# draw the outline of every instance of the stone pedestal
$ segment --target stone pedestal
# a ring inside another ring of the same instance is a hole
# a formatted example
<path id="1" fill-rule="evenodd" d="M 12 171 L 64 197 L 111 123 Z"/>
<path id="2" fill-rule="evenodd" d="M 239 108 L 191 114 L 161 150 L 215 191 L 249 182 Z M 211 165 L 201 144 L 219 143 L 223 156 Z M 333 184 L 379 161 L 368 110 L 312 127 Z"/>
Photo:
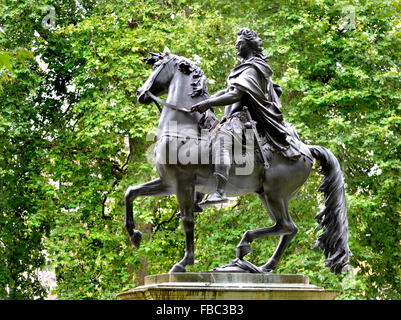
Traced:
<path id="1" fill-rule="evenodd" d="M 205 273 L 184 273 L 162 274 L 152 275 L 145 277 L 145 284 L 117 295 L 118 299 L 123 300 L 333 300 L 339 292 L 336 290 L 325 290 L 321 287 L 309 284 L 309 277 L 295 274 L 264 274 L 242 273 L 219 273 L 207 272 Z"/>

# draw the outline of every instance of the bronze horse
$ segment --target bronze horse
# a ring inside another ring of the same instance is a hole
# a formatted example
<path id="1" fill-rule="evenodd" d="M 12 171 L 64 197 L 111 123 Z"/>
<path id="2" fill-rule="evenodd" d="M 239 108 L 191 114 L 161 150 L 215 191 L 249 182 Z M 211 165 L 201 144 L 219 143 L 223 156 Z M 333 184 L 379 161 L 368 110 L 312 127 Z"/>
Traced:
<path id="1" fill-rule="evenodd" d="M 155 99 L 164 104 L 158 126 L 157 142 L 155 148 L 155 161 L 159 178 L 138 186 L 129 187 L 125 195 L 126 214 L 125 225 L 132 243 L 139 248 L 142 236 L 140 230 L 135 230 L 132 201 L 139 196 L 163 196 L 175 194 L 179 204 L 182 225 L 185 232 L 186 248 L 184 257 L 171 268 L 170 272 L 185 272 L 185 266 L 194 264 L 194 211 L 197 207 L 197 194 L 210 194 L 216 189 L 212 163 L 185 163 L 163 161 L 160 155 L 178 153 L 182 144 L 172 142 L 185 132 L 199 132 L 198 124 L 202 116 L 196 112 L 188 112 L 192 106 L 208 97 L 205 75 L 191 60 L 172 54 L 166 49 L 164 53 L 154 54 L 147 60 L 154 70 L 141 89 L 137 91 L 138 102 L 149 105 Z M 253 193 L 258 195 L 274 223 L 273 226 L 246 231 L 237 246 L 237 260 L 242 260 L 251 250 L 250 242 L 258 238 L 280 235 L 279 243 L 275 251 L 266 264 L 254 268 L 253 272 L 267 273 L 275 270 L 285 250 L 298 230 L 291 217 L 288 208 L 288 202 L 308 179 L 315 158 L 319 161 L 324 179 L 318 191 L 324 192 L 324 209 L 315 216 L 319 226 L 314 230 L 324 229 L 315 244 L 315 248 L 320 247 L 324 252 L 326 265 L 335 275 L 347 269 L 351 255 L 348 245 L 348 226 L 343 176 L 337 159 L 329 150 L 320 146 L 309 146 L 301 143 L 301 157 L 296 161 L 287 159 L 278 152 L 272 152 L 269 160 L 270 168 L 266 171 L 260 158 L 254 157 L 254 169 L 250 175 L 235 175 L 236 164 L 232 166 L 226 190 L 228 196 L 238 196 Z M 186 140 L 186 147 L 207 150 L 209 142 L 201 139 L 195 134 Z M 165 102 L 156 97 L 165 93 L 169 94 Z M 209 109 L 207 117 L 211 120 L 217 119 Z M 176 129 L 172 130 L 169 123 L 177 123 Z"/>

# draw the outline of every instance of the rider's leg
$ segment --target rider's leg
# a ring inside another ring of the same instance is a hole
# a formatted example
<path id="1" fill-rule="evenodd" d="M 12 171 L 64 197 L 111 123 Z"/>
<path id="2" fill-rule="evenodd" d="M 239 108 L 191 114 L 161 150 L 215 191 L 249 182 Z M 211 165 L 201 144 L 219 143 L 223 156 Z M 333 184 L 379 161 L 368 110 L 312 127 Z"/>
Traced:
<path id="1" fill-rule="evenodd" d="M 216 178 L 216 191 L 204 201 L 199 204 L 201 206 L 205 205 L 209 205 L 227 202 L 227 198 L 225 190 L 226 185 L 228 180 L 231 163 L 232 141 L 232 137 L 220 131 L 217 135 L 216 140 L 217 143 L 214 146 L 214 156 L 215 170 L 214 175 Z"/>
<path id="2" fill-rule="evenodd" d="M 208 203 L 223 203 L 227 202 L 227 198 L 225 190 L 228 178 L 228 174 L 230 167 L 229 165 L 223 164 L 218 164 L 220 165 L 215 165 L 215 170 L 214 175 L 216 178 L 216 190 L 207 200 Z"/>

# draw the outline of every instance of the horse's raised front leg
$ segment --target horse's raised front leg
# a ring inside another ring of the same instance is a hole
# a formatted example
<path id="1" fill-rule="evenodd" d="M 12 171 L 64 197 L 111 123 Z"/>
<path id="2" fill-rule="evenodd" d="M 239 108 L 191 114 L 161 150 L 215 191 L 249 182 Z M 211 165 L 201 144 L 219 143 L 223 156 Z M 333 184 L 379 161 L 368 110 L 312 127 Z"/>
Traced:
<path id="1" fill-rule="evenodd" d="M 270 216 L 275 224 L 274 226 L 270 227 L 246 231 L 237 248 L 237 258 L 243 259 L 242 258 L 251 251 L 250 242 L 258 238 L 269 236 L 281 235 L 280 242 L 275 252 L 266 264 L 261 267 L 261 271 L 266 272 L 272 272 L 276 267 L 282 255 L 293 237 L 294 237 L 298 230 L 291 217 L 288 210 L 288 200 L 278 197 L 270 197 L 265 194 L 261 194 L 260 198 Z"/>
<path id="2" fill-rule="evenodd" d="M 181 212 L 181 222 L 185 233 L 186 249 L 185 254 L 182 260 L 175 264 L 170 271 L 170 273 L 179 272 L 185 272 L 185 266 L 194 264 L 194 214 L 193 216 L 194 208 L 194 199 L 195 195 L 194 180 L 189 178 L 178 182 L 176 194 L 179 205 Z"/>
<path id="3" fill-rule="evenodd" d="M 167 186 L 163 184 L 162 180 L 159 178 L 138 186 L 129 187 L 125 195 L 125 227 L 129 235 L 131 241 L 138 249 L 142 238 L 142 234 L 139 230 L 135 230 L 135 225 L 133 217 L 133 201 L 139 196 L 163 196 L 171 194 L 170 190 Z"/>

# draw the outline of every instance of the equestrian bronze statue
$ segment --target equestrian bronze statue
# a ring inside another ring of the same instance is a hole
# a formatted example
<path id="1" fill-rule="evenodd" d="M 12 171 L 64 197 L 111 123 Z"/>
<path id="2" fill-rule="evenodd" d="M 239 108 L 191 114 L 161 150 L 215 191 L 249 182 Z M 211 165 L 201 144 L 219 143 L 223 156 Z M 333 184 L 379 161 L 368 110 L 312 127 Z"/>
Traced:
<path id="1" fill-rule="evenodd" d="M 326 265 L 332 272 L 337 274 L 347 270 L 351 253 L 348 244 L 348 226 L 343 176 L 337 159 L 329 150 L 321 146 L 308 146 L 301 141 L 293 126 L 283 120 L 280 100 L 281 88 L 271 81 L 272 72 L 267 57 L 262 54 L 262 42 L 255 32 L 244 28 L 238 31 L 236 45 L 237 53 L 242 59 L 240 64 L 232 69 L 227 81 L 228 87 L 209 97 L 205 76 L 196 64 L 186 58 L 171 54 L 168 49 L 161 53 L 154 53 L 146 60 L 154 70 L 141 89 L 137 91 L 138 101 L 143 104 L 157 103 L 161 111 L 155 148 L 155 163 L 159 178 L 138 186 L 129 187 L 125 196 L 126 213 L 125 226 L 133 244 L 139 248 L 142 236 L 140 230 L 135 230 L 132 201 L 139 196 L 163 196 L 175 194 L 179 204 L 181 221 L 185 233 L 186 247 L 184 257 L 171 268 L 170 272 L 185 272 L 185 266 L 194 264 L 194 212 L 202 212 L 202 207 L 227 202 L 227 197 L 234 197 L 253 193 L 258 195 L 274 224 L 268 227 L 245 231 L 237 247 L 236 257 L 231 264 L 217 268 L 213 271 L 267 273 L 275 270 L 285 250 L 298 230 L 289 213 L 288 203 L 307 180 L 315 160 L 319 161 L 324 178 L 319 190 L 324 193 L 324 209 L 314 217 L 319 222 L 315 230 L 323 229 L 315 244 L 315 248 L 320 247 L 324 252 Z M 251 251 L 251 242 L 258 238 L 281 235 L 276 250 L 264 265 L 257 267 L 243 258 Z M 219 121 L 216 117 L 212 107 L 225 106 L 225 117 Z M 166 92 L 167 96 L 165 101 L 158 97 Z M 202 201 L 205 194 L 209 196 Z"/>

